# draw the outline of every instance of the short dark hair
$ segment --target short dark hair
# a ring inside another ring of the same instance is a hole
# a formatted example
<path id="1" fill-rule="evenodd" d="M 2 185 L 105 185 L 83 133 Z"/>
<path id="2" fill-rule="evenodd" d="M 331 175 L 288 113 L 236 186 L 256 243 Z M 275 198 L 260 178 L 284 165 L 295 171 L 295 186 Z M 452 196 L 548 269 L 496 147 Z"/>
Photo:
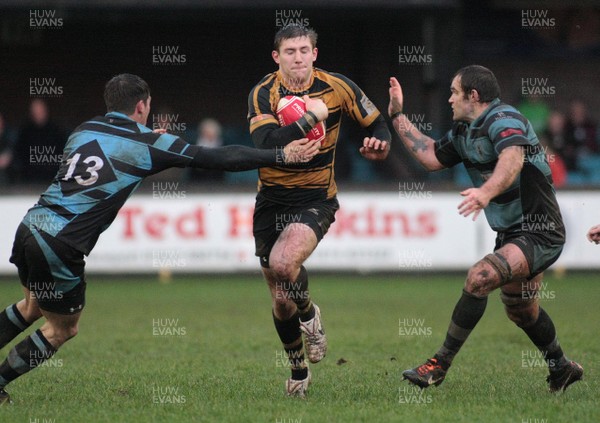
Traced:
<path id="1" fill-rule="evenodd" d="M 497 79 L 491 70 L 483 66 L 477 65 L 470 65 L 458 70 L 454 76 L 460 76 L 460 83 L 466 99 L 469 93 L 473 90 L 477 91 L 479 95 L 479 101 L 483 103 L 488 103 L 500 97 L 500 88 Z"/>
<path id="2" fill-rule="evenodd" d="M 104 98 L 107 109 L 107 112 L 115 111 L 130 115 L 134 113 L 136 104 L 141 100 L 145 102 L 150 95 L 150 90 L 148 84 L 141 78 L 132 74 L 124 73 L 115 76 L 106 83 L 104 91 Z"/>
<path id="3" fill-rule="evenodd" d="M 282 42 L 287 39 L 292 39 L 302 37 L 308 37 L 310 41 L 313 49 L 317 44 L 318 35 L 314 29 L 295 23 L 291 23 L 279 29 L 276 34 L 274 40 L 274 50 L 278 52 Z"/>

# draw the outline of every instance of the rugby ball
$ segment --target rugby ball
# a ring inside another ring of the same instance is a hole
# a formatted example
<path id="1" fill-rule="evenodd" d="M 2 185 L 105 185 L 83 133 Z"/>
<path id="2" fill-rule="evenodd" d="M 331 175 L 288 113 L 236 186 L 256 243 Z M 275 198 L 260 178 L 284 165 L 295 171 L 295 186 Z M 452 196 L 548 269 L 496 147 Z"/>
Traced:
<path id="1" fill-rule="evenodd" d="M 286 126 L 292 124 L 303 116 L 306 112 L 306 106 L 304 101 L 301 97 L 295 96 L 284 96 L 279 102 L 277 108 L 277 116 L 280 126 Z M 325 137 L 326 134 L 324 122 L 320 122 L 310 130 L 306 136 L 310 140 L 322 141 Z"/>

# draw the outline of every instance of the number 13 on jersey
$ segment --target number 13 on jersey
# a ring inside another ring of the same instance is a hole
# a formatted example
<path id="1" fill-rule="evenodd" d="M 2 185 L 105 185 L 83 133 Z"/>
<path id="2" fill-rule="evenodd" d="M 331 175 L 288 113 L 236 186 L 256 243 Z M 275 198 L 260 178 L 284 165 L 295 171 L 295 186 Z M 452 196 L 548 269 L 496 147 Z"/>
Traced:
<path id="1" fill-rule="evenodd" d="M 89 177 L 84 177 L 77 174 L 74 178 L 77 183 L 84 186 L 92 185 L 97 182 L 99 176 L 98 171 L 104 166 L 104 162 L 99 156 L 89 156 L 82 160 L 82 163 L 89 165 L 85 168 L 84 173 L 89 174 Z M 62 179 L 63 181 L 67 181 L 72 178 L 78 163 L 81 158 L 81 153 L 77 153 L 67 160 L 68 167 L 67 172 Z"/>

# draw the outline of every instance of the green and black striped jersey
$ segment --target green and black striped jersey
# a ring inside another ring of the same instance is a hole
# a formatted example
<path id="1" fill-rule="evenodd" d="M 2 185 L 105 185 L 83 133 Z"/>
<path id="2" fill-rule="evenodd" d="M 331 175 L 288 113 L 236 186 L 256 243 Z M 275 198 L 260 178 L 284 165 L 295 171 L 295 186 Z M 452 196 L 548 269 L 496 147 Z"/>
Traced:
<path id="1" fill-rule="evenodd" d="M 449 168 L 463 162 L 475 187 L 481 187 L 493 172 L 503 149 L 512 146 L 520 146 L 524 148 L 525 160 L 522 170 L 510 187 L 491 201 L 484 211 L 489 224 L 493 230 L 500 232 L 542 232 L 560 242 L 564 242 L 565 230 L 559 207 L 557 202 L 550 169 L 546 155 L 529 121 L 515 108 L 496 99 L 486 109 L 481 115 L 470 124 L 463 122 L 455 122 L 452 129 L 441 139 L 436 142 L 435 153 L 440 163 Z"/>

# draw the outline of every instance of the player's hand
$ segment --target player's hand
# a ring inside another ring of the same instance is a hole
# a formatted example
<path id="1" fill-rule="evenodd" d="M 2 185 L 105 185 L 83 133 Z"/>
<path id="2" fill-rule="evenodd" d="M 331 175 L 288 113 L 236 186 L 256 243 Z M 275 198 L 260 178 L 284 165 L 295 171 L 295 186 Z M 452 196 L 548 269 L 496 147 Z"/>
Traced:
<path id="1" fill-rule="evenodd" d="M 324 121 L 328 116 L 328 108 L 326 104 L 320 99 L 312 99 L 307 95 L 302 96 L 306 106 L 306 110 L 314 113 L 317 118 L 319 122 Z"/>
<path id="2" fill-rule="evenodd" d="M 459 193 L 466 198 L 458 205 L 459 212 L 462 216 L 467 217 L 473 213 L 474 214 L 472 220 L 475 221 L 479 214 L 489 203 L 490 199 L 488 195 L 482 190 L 478 188 L 470 188 Z"/>
<path id="3" fill-rule="evenodd" d="M 163 134 L 167 133 L 167 129 L 163 128 L 158 128 L 151 131 L 154 133 Z"/>
<path id="4" fill-rule="evenodd" d="M 390 100 L 388 108 L 388 115 L 390 116 L 395 113 L 403 110 L 403 93 L 401 87 L 399 83 L 395 77 L 391 77 L 389 82 L 390 86 L 389 92 Z"/>
<path id="5" fill-rule="evenodd" d="M 590 242 L 594 242 L 595 244 L 599 244 L 600 242 L 600 225 L 595 225 L 597 226 L 594 226 L 588 231 L 587 238 Z"/>
<path id="6" fill-rule="evenodd" d="M 363 146 L 359 150 L 362 156 L 370 160 L 382 160 L 386 159 L 390 149 L 389 146 L 389 142 L 380 140 L 374 137 L 365 137 L 363 142 Z"/>
<path id="7" fill-rule="evenodd" d="M 307 138 L 303 138 L 291 142 L 284 147 L 285 161 L 286 164 L 293 163 L 304 163 L 309 161 L 318 153 L 321 146 L 321 142 L 316 140 L 308 140 Z"/>

